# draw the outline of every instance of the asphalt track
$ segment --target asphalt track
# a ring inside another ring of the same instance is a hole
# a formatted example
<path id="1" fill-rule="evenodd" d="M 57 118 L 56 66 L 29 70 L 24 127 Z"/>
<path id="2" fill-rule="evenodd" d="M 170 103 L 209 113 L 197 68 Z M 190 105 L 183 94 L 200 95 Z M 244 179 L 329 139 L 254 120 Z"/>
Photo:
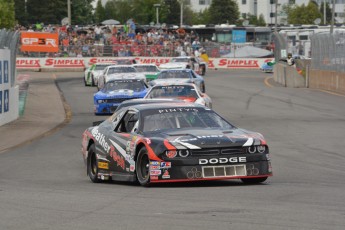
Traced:
<path id="1" fill-rule="evenodd" d="M 252 70 L 230 71 L 209 71 L 206 77 L 206 91 L 213 100 L 213 109 L 237 126 L 261 132 L 265 136 L 270 147 L 274 176 L 262 185 L 244 185 L 238 181 L 224 181 L 196 183 L 162 184 L 148 188 L 128 183 L 113 183 L 94 184 L 88 179 L 81 155 L 81 134 L 93 121 L 106 118 L 93 116 L 92 99 L 95 88 L 84 87 L 79 73 L 57 73 L 58 84 L 72 110 L 72 119 L 65 127 L 50 135 L 26 145 L 0 154 L 0 230 L 33 229 L 31 230 L 51 229 L 82 230 L 107 229 L 272 229 L 345 229 L 345 97 L 315 90 L 305 89 L 295 89 L 280 87 L 267 80 L 271 75 Z"/>

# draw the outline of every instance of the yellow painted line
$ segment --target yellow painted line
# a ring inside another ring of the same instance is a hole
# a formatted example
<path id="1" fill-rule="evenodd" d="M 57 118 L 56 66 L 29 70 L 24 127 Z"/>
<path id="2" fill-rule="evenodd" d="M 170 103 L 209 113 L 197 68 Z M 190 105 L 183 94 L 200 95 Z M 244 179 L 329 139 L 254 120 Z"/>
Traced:
<path id="1" fill-rule="evenodd" d="M 273 86 L 273 84 L 272 86 L 269 82 L 268 83 L 269 79 L 274 79 L 271 77 L 266 77 L 264 81 L 265 85 L 270 88 L 274 87 Z"/>
<path id="2" fill-rule="evenodd" d="M 327 93 L 333 95 L 338 96 L 345 97 L 345 95 L 343 94 L 341 94 L 329 91 L 320 89 L 314 89 L 316 90 Z"/>

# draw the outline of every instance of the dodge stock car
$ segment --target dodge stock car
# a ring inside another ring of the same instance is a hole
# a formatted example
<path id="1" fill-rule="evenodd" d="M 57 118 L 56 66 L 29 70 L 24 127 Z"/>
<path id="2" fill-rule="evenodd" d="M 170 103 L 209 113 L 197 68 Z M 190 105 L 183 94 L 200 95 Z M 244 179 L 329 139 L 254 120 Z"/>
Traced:
<path id="1" fill-rule="evenodd" d="M 88 175 L 92 182 L 98 183 L 104 180 L 137 181 L 144 187 L 154 183 L 184 182 L 189 181 L 212 180 L 239 179 L 246 183 L 260 183 L 265 181 L 272 173 L 269 151 L 266 141 L 261 134 L 234 127 L 212 110 L 204 106 L 190 103 L 180 103 L 162 104 L 150 104 L 136 105 L 119 110 L 106 120 L 98 125 L 86 129 L 82 136 L 82 153 Z"/>

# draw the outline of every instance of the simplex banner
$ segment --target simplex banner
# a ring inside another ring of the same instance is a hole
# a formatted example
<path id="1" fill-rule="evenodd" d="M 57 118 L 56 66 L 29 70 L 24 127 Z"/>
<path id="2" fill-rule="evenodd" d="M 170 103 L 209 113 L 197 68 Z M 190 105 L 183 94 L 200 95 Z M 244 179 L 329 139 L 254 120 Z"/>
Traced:
<path id="1" fill-rule="evenodd" d="M 169 62 L 173 57 L 95 57 L 73 58 L 22 58 L 18 57 L 16 63 L 17 69 L 60 69 L 77 68 L 84 69 L 98 62 L 105 62 L 114 61 L 120 58 L 133 58 L 143 64 L 155 64 L 158 66 L 165 63 Z M 218 68 L 221 69 L 259 69 L 264 62 L 268 62 L 273 60 L 273 58 L 209 58 L 208 68 L 214 69 Z"/>

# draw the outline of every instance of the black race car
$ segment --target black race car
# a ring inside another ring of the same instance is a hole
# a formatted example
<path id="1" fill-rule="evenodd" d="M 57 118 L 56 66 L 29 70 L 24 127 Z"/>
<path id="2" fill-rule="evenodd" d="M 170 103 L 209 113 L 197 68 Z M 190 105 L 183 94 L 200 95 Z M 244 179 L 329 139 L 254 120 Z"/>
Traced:
<path id="1" fill-rule="evenodd" d="M 84 131 L 82 141 L 82 154 L 87 167 L 87 173 L 92 181 L 96 183 L 104 180 L 137 181 L 142 185 L 146 186 L 152 183 L 209 180 L 240 179 L 245 183 L 261 183 L 272 175 L 272 171 L 268 147 L 264 138 L 261 134 L 237 128 L 226 121 L 211 109 L 197 104 L 180 103 L 162 104 L 156 103 L 130 106 L 119 110 L 98 126 L 90 127 Z"/>

